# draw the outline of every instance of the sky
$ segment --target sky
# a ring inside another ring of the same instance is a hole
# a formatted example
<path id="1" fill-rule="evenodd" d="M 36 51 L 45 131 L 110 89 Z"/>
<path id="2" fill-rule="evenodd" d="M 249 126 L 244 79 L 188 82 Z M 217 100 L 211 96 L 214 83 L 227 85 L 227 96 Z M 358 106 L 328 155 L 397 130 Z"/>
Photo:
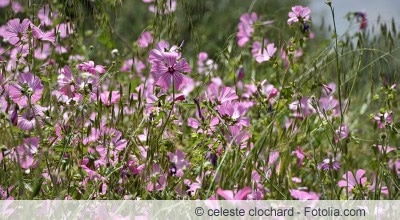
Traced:
<path id="1" fill-rule="evenodd" d="M 345 30 L 349 27 L 349 23 L 345 17 L 348 12 L 356 12 L 358 11 L 367 13 L 368 24 L 370 25 L 375 24 L 379 14 L 381 17 L 381 22 L 386 21 L 391 23 L 393 17 L 397 23 L 397 27 L 400 27 L 400 0 L 332 0 L 332 4 L 334 7 L 336 19 L 337 29 L 339 35 L 345 32 Z M 312 15 L 313 23 L 320 25 L 321 17 L 325 17 L 325 24 L 332 24 L 332 18 L 331 13 L 329 7 L 325 4 L 325 0 L 310 0 L 310 7 L 312 11 Z M 354 24 L 351 28 L 358 29 L 358 24 Z"/>

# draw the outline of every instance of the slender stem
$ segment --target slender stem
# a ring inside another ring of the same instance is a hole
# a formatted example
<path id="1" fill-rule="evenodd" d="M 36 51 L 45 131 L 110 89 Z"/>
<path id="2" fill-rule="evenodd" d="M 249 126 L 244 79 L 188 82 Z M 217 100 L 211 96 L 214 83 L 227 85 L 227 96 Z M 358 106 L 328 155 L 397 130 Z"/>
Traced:
<path id="1" fill-rule="evenodd" d="M 335 18 L 334 8 L 333 8 L 331 3 L 329 3 L 328 6 L 330 7 L 333 21 L 334 28 L 335 44 L 334 48 L 336 57 L 336 64 L 338 73 L 337 77 L 338 85 L 338 89 L 339 105 L 341 118 L 340 119 L 340 126 L 343 122 L 343 114 L 342 103 L 341 84 L 342 84 L 341 79 L 341 68 L 339 60 L 338 43 L 338 38 L 336 25 Z"/>
<path id="2" fill-rule="evenodd" d="M 172 89 L 173 87 L 172 94 L 172 105 L 171 110 L 170 110 L 166 120 L 162 127 L 160 134 L 157 139 L 157 144 L 158 142 L 162 136 L 166 127 L 167 124 L 171 116 L 172 112 L 174 108 L 175 102 L 175 92 L 174 79 L 172 76 Z"/>

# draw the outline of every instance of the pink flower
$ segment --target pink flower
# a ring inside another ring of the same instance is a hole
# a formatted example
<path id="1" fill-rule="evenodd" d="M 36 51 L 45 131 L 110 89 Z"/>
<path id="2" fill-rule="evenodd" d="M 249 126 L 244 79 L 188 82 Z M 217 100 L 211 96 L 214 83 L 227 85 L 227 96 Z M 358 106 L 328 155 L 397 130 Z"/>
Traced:
<path id="1" fill-rule="evenodd" d="M 187 61 L 183 59 L 178 60 L 178 54 L 173 52 L 162 52 L 162 59 L 153 60 L 152 66 L 150 71 L 153 76 L 155 80 L 155 84 L 167 90 L 173 82 L 175 89 L 180 90 L 187 84 L 187 77 L 182 73 L 186 73 L 191 72 L 190 66 Z"/>
<path id="2" fill-rule="evenodd" d="M 156 44 L 155 49 L 153 49 L 150 51 L 149 58 L 149 62 L 152 63 L 155 61 L 163 60 L 164 58 L 163 53 L 166 52 L 173 52 L 177 54 L 177 59 L 181 58 L 180 57 L 179 49 L 178 46 L 174 45 L 171 48 L 170 45 L 167 41 L 162 40 Z"/>
<path id="3" fill-rule="evenodd" d="M 39 161 L 35 160 L 34 156 L 38 153 L 39 142 L 39 138 L 33 137 L 32 138 L 28 138 L 24 139 L 23 144 L 17 147 L 17 152 L 13 152 L 15 153 L 15 157 L 18 157 L 18 159 L 20 166 L 24 169 L 28 169 L 33 168 L 37 166 Z"/>
<path id="4" fill-rule="evenodd" d="M 38 105 L 34 105 L 31 109 L 30 107 L 26 109 L 25 108 L 25 112 L 18 116 L 18 123 L 17 121 L 18 127 L 22 130 L 28 131 L 32 130 L 38 126 L 42 126 L 43 123 L 41 119 L 44 117 L 44 113 L 42 112 L 46 109 Z"/>
<path id="5" fill-rule="evenodd" d="M 289 15 L 289 18 L 287 22 L 290 26 L 293 23 L 298 22 L 303 23 L 310 20 L 310 15 L 311 11 L 310 8 L 301 6 L 295 6 L 293 7 L 292 8 L 292 12 L 289 12 L 288 17 Z"/>
<path id="6" fill-rule="evenodd" d="M 58 15 L 58 13 L 54 12 L 51 10 L 49 5 L 47 4 L 46 4 L 38 11 L 37 16 L 39 18 L 40 22 L 41 25 L 50 26 L 53 24 L 52 18 L 53 18 L 57 17 Z M 50 16 L 52 17 L 51 19 Z"/>
<path id="7" fill-rule="evenodd" d="M 294 189 L 290 189 L 292 190 L 289 190 L 292 197 L 299 200 L 319 200 L 319 198 L 320 196 L 314 192 L 307 192 L 299 190 Z"/>
<path id="8" fill-rule="evenodd" d="M 83 158 L 81 162 L 80 166 L 88 175 L 88 179 L 91 180 L 100 180 L 104 181 L 105 179 L 105 178 L 95 171 L 88 167 L 89 165 L 89 159 L 87 158 Z"/>
<path id="9" fill-rule="evenodd" d="M 109 106 L 111 106 L 111 104 L 114 104 L 118 102 L 120 98 L 120 96 L 119 91 L 104 91 L 104 92 L 100 94 L 100 98 L 104 105 Z"/>
<path id="10" fill-rule="evenodd" d="M 298 167 L 302 167 L 304 159 L 306 158 L 306 156 L 304 152 L 299 145 L 295 151 L 292 151 L 292 155 L 293 154 L 297 157 L 298 161 Z"/>
<path id="11" fill-rule="evenodd" d="M 140 35 L 138 40 L 137 43 L 138 41 L 138 46 L 141 48 L 145 48 L 149 46 L 153 41 L 153 37 L 151 33 L 146 31 L 147 32 L 144 32 Z"/>
<path id="12" fill-rule="evenodd" d="M 142 72 L 146 67 L 146 65 L 140 60 L 136 58 L 132 59 L 125 60 L 125 61 L 123 65 L 120 70 L 120 71 L 125 72 L 136 71 L 136 73 L 140 76 L 142 76 Z M 133 66 L 133 70 L 132 68 Z"/>
<path id="13" fill-rule="evenodd" d="M 392 113 L 390 110 L 389 112 L 379 113 L 374 116 L 374 120 L 377 121 L 378 127 L 378 128 L 382 129 L 385 128 L 386 125 L 390 125 L 393 121 L 392 117 Z"/>
<path id="14" fill-rule="evenodd" d="M 13 1 L 11 5 L 11 7 L 14 13 L 18 13 L 23 11 L 23 7 L 19 2 L 15 1 Z"/>
<path id="15" fill-rule="evenodd" d="M 109 164 L 114 165 L 119 162 L 119 153 L 125 149 L 127 144 L 127 140 L 122 138 L 122 133 L 119 131 L 115 129 L 111 128 L 102 128 L 100 131 L 100 136 L 99 140 L 103 140 L 98 142 L 101 144 L 96 147 L 96 151 L 100 156 L 100 158 L 94 162 L 94 163 L 96 167 L 105 166 L 109 163 Z M 107 137 L 105 141 L 104 140 L 105 137 Z"/>
<path id="16" fill-rule="evenodd" d="M 52 49 L 49 43 L 43 43 L 41 46 L 37 47 L 34 51 L 34 56 L 36 59 L 43 60 L 47 59 L 51 54 L 52 53 Z"/>
<path id="17" fill-rule="evenodd" d="M 74 77 L 72 72 L 69 66 L 65 66 L 61 69 L 60 73 L 61 72 L 58 76 L 57 82 L 61 89 L 59 90 L 61 91 L 66 95 L 70 93 L 66 92 L 67 90 L 71 92 L 74 92 L 76 88 L 75 89 L 76 85 L 77 84 L 81 83 L 79 81 L 81 80 L 76 80 Z"/>
<path id="18" fill-rule="evenodd" d="M 254 31 L 254 29 L 252 26 L 258 19 L 257 14 L 254 12 L 250 14 L 248 13 L 244 13 L 246 14 L 241 15 L 239 24 L 238 25 L 238 32 L 237 36 L 238 38 L 238 42 L 237 42 L 239 47 L 243 47 L 250 39 Z"/>
<path id="19" fill-rule="evenodd" d="M 342 176 L 343 180 L 341 180 L 338 182 L 338 186 L 341 187 L 347 187 L 347 191 L 350 192 L 354 188 L 363 186 L 367 181 L 367 177 L 363 177 L 366 172 L 365 170 L 361 169 L 360 169 L 356 171 L 356 173 L 355 177 L 351 171 L 349 171 Z"/>
<path id="20" fill-rule="evenodd" d="M 337 143 L 341 140 L 346 139 L 348 136 L 348 132 L 349 134 L 347 127 L 348 126 L 342 125 L 335 131 L 335 135 L 336 134 L 334 138 L 335 142 L 336 143 Z"/>
<path id="21" fill-rule="evenodd" d="M 294 117 L 303 118 L 307 117 L 312 114 L 316 112 L 315 111 L 311 104 L 311 99 L 307 98 L 308 97 L 304 97 L 298 101 L 292 102 L 294 103 L 289 104 L 289 109 L 290 109 L 294 111 Z"/>
<path id="22" fill-rule="evenodd" d="M 19 18 L 14 18 L 16 19 L 8 20 L 6 28 L 2 31 L 1 31 L 0 35 L 11 44 L 14 45 L 21 41 L 22 40 L 26 40 L 27 37 L 26 32 L 31 22 L 29 19 L 24 19 L 21 24 Z"/>
<path id="23" fill-rule="evenodd" d="M 10 0 L 0 0 L 0 8 L 2 8 L 6 7 L 10 4 Z"/>
<path id="24" fill-rule="evenodd" d="M 275 101 L 271 100 L 277 96 L 279 92 L 272 84 L 268 84 L 268 83 L 265 79 L 262 83 L 261 81 L 261 89 L 262 95 L 263 93 L 269 102 L 270 100 L 270 103 L 275 103 L 273 102 Z"/>
<path id="25" fill-rule="evenodd" d="M 381 145 L 376 145 L 374 144 L 373 146 L 378 148 L 379 152 L 382 154 L 386 153 L 386 154 L 388 153 L 396 150 L 397 149 L 389 146 L 385 146 L 385 147 Z"/>
<path id="26" fill-rule="evenodd" d="M 134 160 L 130 159 L 128 161 L 124 167 L 120 169 L 122 179 L 125 179 L 132 175 L 137 175 L 141 173 L 144 167 L 143 165 L 138 165 Z"/>
<path id="27" fill-rule="evenodd" d="M 57 33 L 59 33 L 60 38 L 65 38 L 69 36 L 70 34 L 74 33 L 74 28 L 72 24 L 70 23 L 62 23 L 58 25 L 57 25 L 55 29 Z"/>
<path id="28" fill-rule="evenodd" d="M 245 75 L 245 71 L 243 67 L 244 66 L 240 66 L 237 71 L 237 72 L 236 76 L 238 81 L 242 81 L 244 79 Z"/>
<path id="29" fill-rule="evenodd" d="M 156 0 L 143 0 L 144 3 L 150 3 L 154 4 L 149 6 L 149 11 L 154 13 L 161 14 L 168 14 L 175 11 L 176 9 L 177 4 L 176 0 L 166 0 L 164 6 L 163 4 L 162 9 L 157 8 L 155 5 L 155 3 L 152 3 Z"/>
<path id="30" fill-rule="evenodd" d="M 101 73 L 101 74 L 106 72 L 106 70 L 105 66 L 99 65 L 95 65 L 93 61 L 87 61 L 89 62 L 85 62 L 78 65 L 78 67 L 81 71 L 85 71 L 90 73 L 96 75 L 96 73 Z"/>
<path id="31" fill-rule="evenodd" d="M 323 91 L 322 89 L 323 96 L 328 97 L 332 96 L 334 92 L 335 94 L 336 90 L 336 84 L 333 82 L 332 82 L 327 85 L 323 84 L 322 87 L 323 85 Z"/>
<path id="32" fill-rule="evenodd" d="M 229 102 L 235 100 L 239 98 L 236 94 L 235 89 L 231 88 L 232 87 L 219 86 L 219 85 L 215 83 L 211 83 L 208 87 L 206 91 L 206 95 L 208 98 L 209 99 L 217 103 L 217 104 L 221 104 L 225 102 Z"/>
<path id="33" fill-rule="evenodd" d="M 325 158 L 327 159 L 324 159 L 322 163 L 318 164 L 318 169 L 327 171 L 330 170 L 338 170 L 340 168 L 340 164 L 338 162 L 333 159 Z"/>
<path id="34" fill-rule="evenodd" d="M 55 42 L 55 34 L 54 30 L 46 31 L 48 32 L 43 32 L 40 28 L 33 25 L 32 26 L 32 33 L 35 38 L 41 41 L 48 41 L 52 43 L 54 46 Z"/>
<path id="35" fill-rule="evenodd" d="M 319 108 L 316 109 L 321 116 L 321 117 L 325 117 L 325 113 L 327 116 L 338 117 L 340 116 L 340 110 L 339 101 L 332 96 L 328 97 L 321 97 L 319 101 Z"/>
<path id="36" fill-rule="evenodd" d="M 248 108 L 241 103 L 239 102 L 225 102 L 218 106 L 217 105 L 217 110 L 223 118 L 226 117 L 236 124 L 241 125 L 247 127 L 250 125 L 250 119 L 246 117 L 244 117 L 248 110 Z"/>
<path id="37" fill-rule="evenodd" d="M 288 54 L 286 52 L 283 48 L 281 48 L 280 52 L 281 56 L 282 61 L 283 60 L 285 68 L 286 67 L 288 67 L 290 63 Z M 295 62 L 297 58 L 301 57 L 303 55 L 303 51 L 300 49 L 298 49 L 294 51 L 292 55 L 293 55 L 293 62 Z"/>
<path id="38" fill-rule="evenodd" d="M 243 187 L 245 188 L 241 189 L 235 193 L 231 190 L 224 190 L 220 188 L 217 189 L 217 194 L 226 200 L 245 200 L 247 199 L 247 195 L 251 193 L 251 188 L 249 187 Z"/>
<path id="39" fill-rule="evenodd" d="M 169 158 L 171 163 L 170 173 L 171 175 L 175 175 L 180 178 L 183 177 L 184 173 L 184 170 L 189 166 L 189 162 L 185 159 L 185 153 L 180 150 L 176 150 L 175 153 L 173 153 L 169 152 L 168 155 Z"/>
<path id="40" fill-rule="evenodd" d="M 198 73 L 204 73 L 208 74 L 212 71 L 217 69 L 218 68 L 217 64 L 215 64 L 214 60 L 208 58 L 208 54 L 205 52 L 201 52 L 198 54 L 197 69 Z"/>
<path id="41" fill-rule="evenodd" d="M 13 198 L 10 194 L 10 192 L 13 190 L 14 186 L 11 186 L 7 188 L 3 188 L 0 184 L 0 199 L 3 200 L 14 200 L 14 196 Z M 7 207 L 7 206 L 5 203 L 2 208 L 2 212 L 4 217 L 8 215 L 7 214 L 8 210 L 3 209 Z"/>
<path id="42" fill-rule="evenodd" d="M 17 126 L 18 124 L 18 111 L 19 109 L 17 105 L 14 105 L 14 108 L 12 114 L 11 112 L 10 120 L 12 124 L 12 125 Z"/>
<path id="43" fill-rule="evenodd" d="M 226 134 L 226 139 L 229 144 L 230 145 L 234 144 L 232 145 L 238 146 L 242 149 L 247 147 L 247 143 L 251 135 L 246 129 L 239 125 L 229 126 L 229 131 L 227 135 Z"/>
<path id="44" fill-rule="evenodd" d="M 9 88 L 9 94 L 13 101 L 21 107 L 24 107 L 28 105 L 28 96 L 30 99 L 30 104 L 34 104 L 41 98 L 43 90 L 43 86 L 40 79 L 32 74 L 33 73 L 21 73 L 19 76 L 19 83 L 15 83 L 10 85 Z"/>
<path id="45" fill-rule="evenodd" d="M 253 44 L 252 51 L 252 55 L 258 63 L 263 63 L 261 62 L 269 61 L 274 54 L 276 53 L 277 49 L 274 45 L 274 43 L 268 43 L 270 44 L 265 43 L 264 48 L 260 48 L 262 47 L 262 44 L 260 42 L 256 41 Z M 265 42 L 267 42 L 266 40 Z"/>
<path id="46" fill-rule="evenodd" d="M 152 174 L 148 177 L 149 179 L 149 181 L 147 185 L 147 190 L 151 192 L 154 191 L 159 191 L 164 190 L 167 185 L 167 176 L 166 174 L 162 172 L 160 165 L 154 163 L 151 169 Z"/>
<path id="47" fill-rule="evenodd" d="M 186 180 L 186 184 L 189 188 L 186 192 L 190 195 L 192 196 L 195 195 L 198 189 L 201 189 L 202 183 L 202 178 L 199 176 L 197 176 L 195 182 L 189 181 L 191 180 Z"/>

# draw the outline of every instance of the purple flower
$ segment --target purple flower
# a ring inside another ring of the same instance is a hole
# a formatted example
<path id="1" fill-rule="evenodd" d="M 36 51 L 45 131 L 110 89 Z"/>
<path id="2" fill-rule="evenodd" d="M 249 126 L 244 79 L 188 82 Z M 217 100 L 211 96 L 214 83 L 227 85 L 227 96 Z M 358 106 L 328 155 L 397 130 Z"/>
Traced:
<path id="1" fill-rule="evenodd" d="M 253 43 L 252 51 L 252 55 L 258 63 L 263 63 L 261 62 L 269 61 L 274 54 L 276 53 L 277 49 L 274 45 L 274 43 L 269 43 L 269 45 L 265 39 L 264 49 L 263 47 L 262 49 L 262 45 L 260 42 L 256 41 Z"/>
<path id="2" fill-rule="evenodd" d="M 5 200 L 14 200 L 14 197 L 10 195 L 10 192 L 13 190 L 14 186 L 11 186 L 7 188 L 3 188 L 0 184 L 0 199 Z M 2 210 L 3 214 L 4 212 L 3 217 L 5 213 L 7 215 L 5 211 L 8 211 L 4 209 L 7 205 L 6 205 L 1 208 L 3 208 Z M 1 162 L 1 158 L 0 160 Z"/>
<path id="3" fill-rule="evenodd" d="M 236 76 L 238 81 L 242 81 L 243 80 L 245 76 L 245 72 L 243 66 L 240 66 L 237 71 L 237 72 Z"/>
<path id="4" fill-rule="evenodd" d="M 366 13 L 362 12 L 355 12 L 354 14 L 358 22 L 359 20 L 360 24 L 360 30 L 362 30 L 366 29 L 368 22 L 367 18 L 366 17 Z"/>
<path id="5" fill-rule="evenodd" d="M 347 187 L 347 191 L 349 192 L 353 190 L 351 189 L 358 187 L 362 187 L 367 181 L 367 177 L 364 177 L 364 175 L 366 172 L 366 171 L 362 169 L 357 169 L 355 177 L 351 171 L 349 171 L 342 176 L 343 180 L 341 180 L 338 182 L 338 186 L 341 187 Z"/>
<path id="6" fill-rule="evenodd" d="M 163 52 L 161 59 L 157 59 L 153 60 L 152 66 L 150 71 L 153 76 L 155 80 L 155 84 L 167 90 L 173 82 L 175 89 L 180 90 L 187 84 L 187 77 L 182 73 L 186 73 L 191 72 L 190 66 L 187 61 L 183 59 L 178 60 L 178 54 L 174 52 Z"/>
<path id="7" fill-rule="evenodd" d="M 327 159 L 324 159 L 322 163 L 318 164 L 318 169 L 327 171 L 330 170 L 338 170 L 340 167 L 339 163 L 333 159 L 325 158 Z"/>
<path id="8" fill-rule="evenodd" d="M 292 12 L 289 12 L 288 17 L 289 15 L 289 18 L 287 22 L 290 26 L 293 23 L 298 22 L 303 23 L 310 20 L 310 15 L 311 11 L 310 8 L 301 6 L 295 6 L 293 7 L 292 8 Z"/>
<path id="9" fill-rule="evenodd" d="M 6 27 L 0 34 L 6 40 L 11 44 L 14 45 L 21 41 L 22 40 L 26 40 L 27 37 L 26 32 L 31 22 L 29 19 L 24 19 L 21 24 L 19 18 L 14 18 L 16 19 L 9 20 Z"/>
<path id="10" fill-rule="evenodd" d="M 40 79 L 32 74 L 33 73 L 21 73 L 19 76 L 19 83 L 15 83 L 10 85 L 9 88 L 9 94 L 13 101 L 21 107 L 24 107 L 28 105 L 28 100 L 30 97 L 30 104 L 34 104 L 41 98 L 43 90 L 43 86 Z"/>
<path id="11" fill-rule="evenodd" d="M 185 159 L 185 153 L 180 150 L 176 150 L 176 152 L 174 153 L 169 152 L 168 155 L 173 168 L 170 170 L 172 175 L 175 175 L 180 178 L 183 177 L 184 174 L 184 170 L 189 166 L 189 162 Z"/>
<path id="12" fill-rule="evenodd" d="M 201 189 L 202 183 L 202 179 L 199 175 L 197 178 L 196 176 L 196 181 L 194 182 L 189 181 L 191 180 L 186 181 L 188 186 L 189 186 L 189 188 L 186 192 L 191 194 L 189 195 L 195 195 L 198 189 Z"/>
<path id="13" fill-rule="evenodd" d="M 213 153 L 209 151 L 207 151 L 205 157 L 208 161 L 209 159 L 209 161 L 215 168 L 217 165 L 218 159 L 218 155 L 215 153 Z"/>
<path id="14" fill-rule="evenodd" d="M 15 104 L 14 109 L 10 117 L 10 122 L 11 120 L 12 125 L 17 126 L 18 124 L 18 105 L 16 105 Z"/>
<path id="15" fill-rule="evenodd" d="M 243 47 L 250 39 L 254 31 L 254 29 L 252 26 L 258 19 L 257 14 L 254 12 L 250 14 L 248 13 L 244 13 L 246 14 L 241 15 L 239 24 L 238 25 L 238 35 L 237 33 L 238 40 L 237 44 L 238 42 L 239 47 Z"/>

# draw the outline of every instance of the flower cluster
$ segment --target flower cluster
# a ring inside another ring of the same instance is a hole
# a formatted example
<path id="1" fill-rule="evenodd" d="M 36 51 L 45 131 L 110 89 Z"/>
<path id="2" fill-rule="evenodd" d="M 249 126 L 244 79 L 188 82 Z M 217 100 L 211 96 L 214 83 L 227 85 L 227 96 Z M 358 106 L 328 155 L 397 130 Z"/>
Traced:
<path id="1" fill-rule="evenodd" d="M 400 193 L 396 182 L 400 175 L 400 160 L 396 158 L 398 137 L 396 86 L 381 88 L 385 95 L 370 101 L 360 108 L 352 106 L 362 98 L 354 97 L 357 80 L 348 88 L 349 82 L 331 83 L 332 77 L 319 73 L 331 68 L 330 53 L 322 61 L 308 56 L 315 54 L 307 47 L 316 43 L 303 36 L 310 31 L 311 11 L 308 7 L 294 6 L 281 22 L 286 27 L 280 30 L 264 28 L 273 21 L 262 21 L 263 15 L 252 12 L 242 14 L 237 25 L 237 39 L 227 42 L 226 48 L 217 53 L 204 47 L 193 51 L 193 39 L 188 39 L 188 45 L 171 43 L 184 35 L 174 34 L 174 28 L 161 26 L 156 22 L 178 24 L 180 9 L 189 6 L 176 0 L 159 1 L 143 0 L 155 14 L 147 12 L 154 20 L 151 27 L 138 31 L 126 48 L 104 46 L 108 51 L 96 51 L 97 45 L 86 47 L 89 36 L 99 37 L 98 33 L 84 32 L 73 17 L 65 19 L 65 13 L 60 11 L 63 5 L 56 2 L 40 6 L 33 16 L 27 16 L 34 10 L 26 10 L 16 1 L 0 1 L 0 10 L 6 6 L 15 18 L 8 19 L 0 28 L 0 53 L 0 175 L 10 178 L 0 178 L 0 199 L 204 199 L 247 200 L 280 199 L 314 200 L 323 199 L 393 199 Z M 356 13 L 361 22 L 361 30 L 366 28 L 366 14 Z M 297 23 L 301 27 L 300 31 L 287 27 L 286 23 L 292 26 Z M 371 114 L 370 120 L 363 120 L 367 111 Z M 374 106 L 373 101 L 379 101 L 379 107 Z M 105 41 L 103 35 L 99 41 Z"/>

